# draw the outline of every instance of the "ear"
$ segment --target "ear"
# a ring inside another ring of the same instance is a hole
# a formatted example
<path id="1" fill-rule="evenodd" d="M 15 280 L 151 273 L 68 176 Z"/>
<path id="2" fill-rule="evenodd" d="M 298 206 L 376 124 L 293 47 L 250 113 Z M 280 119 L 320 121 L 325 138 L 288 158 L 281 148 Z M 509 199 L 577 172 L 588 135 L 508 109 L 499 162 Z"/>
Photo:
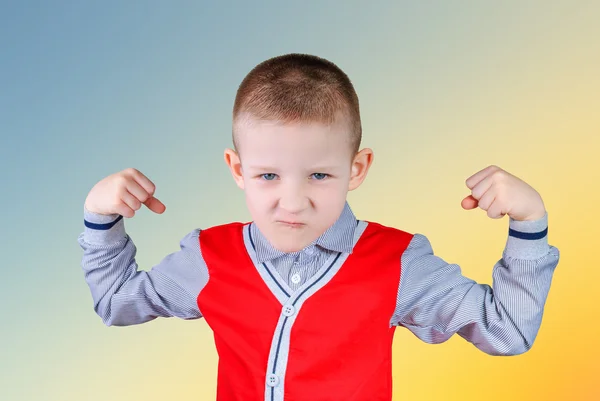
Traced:
<path id="1" fill-rule="evenodd" d="M 373 151 L 369 148 L 365 148 L 356 154 L 352 163 L 351 169 L 351 173 L 348 190 L 351 191 L 359 187 L 366 177 L 368 171 L 373 161 L 374 157 Z"/>
<path id="2" fill-rule="evenodd" d="M 226 149 L 224 153 L 224 157 L 225 161 L 228 166 L 235 181 L 237 185 L 240 189 L 244 189 L 244 182 L 242 174 L 242 170 L 241 161 L 239 156 L 234 150 L 230 149 Z"/>

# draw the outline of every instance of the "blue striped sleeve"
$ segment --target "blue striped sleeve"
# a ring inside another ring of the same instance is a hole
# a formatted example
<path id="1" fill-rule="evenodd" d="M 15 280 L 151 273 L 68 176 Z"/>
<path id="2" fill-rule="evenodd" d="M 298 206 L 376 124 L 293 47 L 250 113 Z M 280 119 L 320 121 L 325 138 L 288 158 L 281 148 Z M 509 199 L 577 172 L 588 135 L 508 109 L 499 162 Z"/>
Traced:
<path id="1" fill-rule="evenodd" d="M 82 265 L 84 276 L 90 290 L 95 311 L 107 326 L 124 326 L 144 323 L 159 317 L 178 317 L 184 319 L 196 319 L 202 317 L 196 302 L 197 296 L 208 280 L 208 271 L 201 254 L 198 239 L 201 229 L 194 229 L 180 240 L 180 250 L 167 255 L 157 264 L 147 271 L 139 269 L 135 258 L 137 249 L 131 238 L 125 231 L 123 217 L 116 215 L 107 216 L 92 213 L 84 209 L 84 230 L 78 237 L 78 243 L 83 250 Z"/>
<path id="2" fill-rule="evenodd" d="M 559 262 L 559 250 L 547 243 L 547 216 L 535 221 L 510 221 L 508 239 L 501 259 L 496 262 L 492 271 L 493 286 L 478 283 L 464 276 L 458 264 L 448 263 L 434 254 L 431 244 L 424 235 L 416 233 L 401 259 L 402 272 L 395 313 L 392 319 L 392 324 L 405 327 L 423 341 L 432 344 L 444 342 L 456 333 L 484 352 L 491 355 L 517 355 L 528 351 L 532 346 L 540 328 L 545 304 L 549 291 L 554 271 Z"/>

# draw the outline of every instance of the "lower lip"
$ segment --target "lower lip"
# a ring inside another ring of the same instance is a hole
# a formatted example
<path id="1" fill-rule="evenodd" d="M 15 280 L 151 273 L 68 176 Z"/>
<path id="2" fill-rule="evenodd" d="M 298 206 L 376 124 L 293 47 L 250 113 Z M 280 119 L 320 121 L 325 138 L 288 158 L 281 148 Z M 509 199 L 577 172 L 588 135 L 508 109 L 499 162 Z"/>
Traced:
<path id="1" fill-rule="evenodd" d="M 304 226 L 304 224 L 302 223 L 291 223 L 287 222 L 279 221 L 279 223 L 286 227 L 295 228 L 300 228 Z"/>

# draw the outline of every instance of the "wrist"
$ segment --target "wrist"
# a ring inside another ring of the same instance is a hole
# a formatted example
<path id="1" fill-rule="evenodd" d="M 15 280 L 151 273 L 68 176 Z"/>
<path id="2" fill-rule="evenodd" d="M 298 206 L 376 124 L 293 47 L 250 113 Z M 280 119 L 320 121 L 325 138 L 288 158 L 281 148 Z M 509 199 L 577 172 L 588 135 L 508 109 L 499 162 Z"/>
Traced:
<path id="1" fill-rule="evenodd" d="M 84 234 L 84 240 L 91 244 L 99 244 L 104 245 L 117 242 L 123 240 L 126 236 L 123 216 L 116 214 L 105 215 L 93 212 L 87 209 L 84 204 L 84 223 L 85 227 Z"/>
<path id="2" fill-rule="evenodd" d="M 509 217 L 509 233 L 504 253 L 504 257 L 510 257 L 518 259 L 536 259 L 545 255 L 548 251 L 548 214 L 544 213 L 543 217 L 532 220 L 516 220 Z"/>

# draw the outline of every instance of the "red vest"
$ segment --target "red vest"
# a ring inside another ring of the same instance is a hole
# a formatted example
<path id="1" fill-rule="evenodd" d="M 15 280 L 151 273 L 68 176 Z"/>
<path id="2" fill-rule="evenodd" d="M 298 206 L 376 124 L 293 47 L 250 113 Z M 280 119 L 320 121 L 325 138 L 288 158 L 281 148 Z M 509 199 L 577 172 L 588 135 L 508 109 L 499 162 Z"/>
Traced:
<path id="1" fill-rule="evenodd" d="M 391 326 L 390 321 L 395 309 L 401 266 L 401 256 L 412 238 L 412 234 L 370 222 L 355 245 L 352 252 L 335 273 L 323 286 L 313 293 L 291 314 L 263 280 L 246 249 L 243 236 L 244 223 L 232 223 L 203 230 L 200 235 L 200 248 L 209 271 L 209 281 L 197 297 L 199 309 L 214 333 L 216 348 L 219 356 L 217 390 L 217 401 L 234 401 L 275 400 L 283 398 L 287 401 L 318 400 L 371 401 L 392 399 L 391 348 L 395 326 Z M 279 377 L 268 370 L 271 365 L 285 370 L 284 377 Z M 293 293 L 289 304 L 300 295 Z M 283 329 L 288 329 L 287 336 L 282 338 Z"/>

